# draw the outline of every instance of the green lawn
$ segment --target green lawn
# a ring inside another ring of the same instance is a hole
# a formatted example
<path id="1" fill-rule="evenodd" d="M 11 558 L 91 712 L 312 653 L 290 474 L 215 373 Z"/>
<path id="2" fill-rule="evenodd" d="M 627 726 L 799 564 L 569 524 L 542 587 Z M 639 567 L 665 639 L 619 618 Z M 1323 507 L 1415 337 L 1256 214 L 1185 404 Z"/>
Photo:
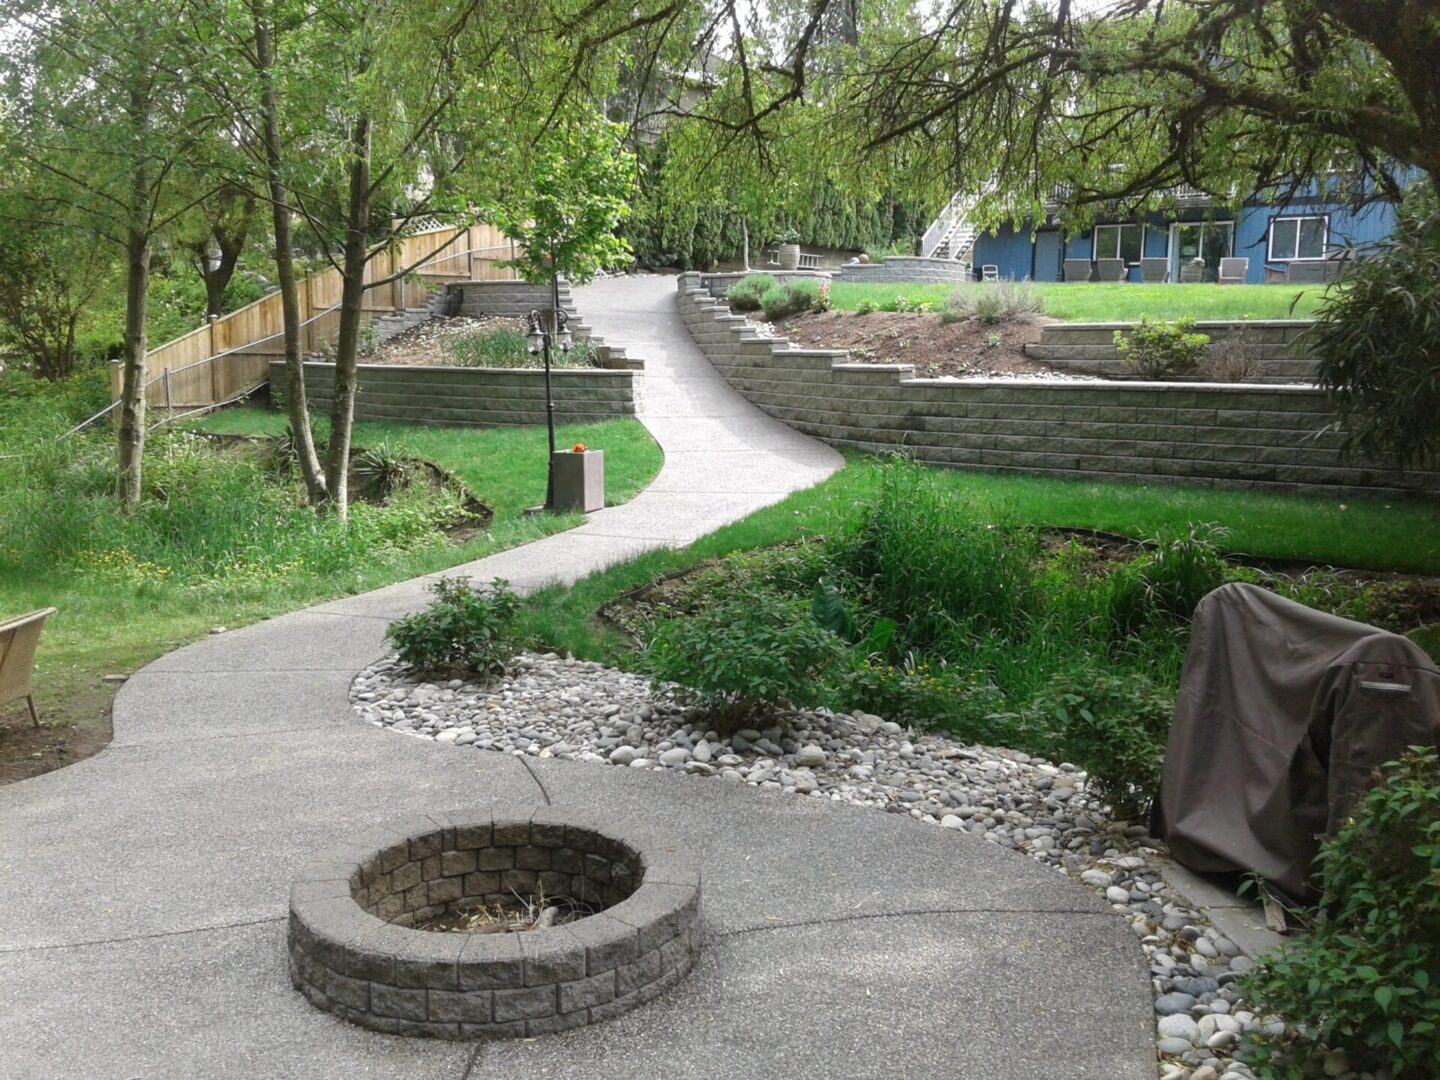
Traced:
<path id="1" fill-rule="evenodd" d="M 1142 317 L 1171 320 L 1188 315 L 1201 320 L 1310 318 L 1321 299 L 1325 286 L 1093 283 L 1034 283 L 1030 286 L 1043 298 L 1045 315 L 1063 320 L 1085 322 L 1136 321 Z M 954 287 L 948 285 L 860 284 L 837 282 L 831 286 L 832 307 L 841 310 L 856 310 L 865 299 L 884 310 L 895 310 L 897 295 L 913 303 L 929 303 L 938 311 Z"/>
<path id="2" fill-rule="evenodd" d="M 106 695 L 97 693 L 100 675 L 128 672 L 219 625 L 232 628 L 305 606 L 470 561 L 575 526 L 581 515 L 525 515 L 524 509 L 544 501 L 546 434 L 544 427 L 485 429 L 361 423 L 355 430 L 356 445 L 372 446 L 381 441 L 445 467 L 495 512 L 490 528 L 461 545 L 389 546 L 387 530 L 343 529 L 306 511 L 285 510 L 242 490 L 251 473 L 235 473 L 157 460 L 146 465 L 153 478 L 170 469 L 176 479 L 165 499 L 127 517 L 117 512 L 108 493 L 113 462 L 113 439 L 107 432 L 38 448 L 36 459 L 12 459 L 10 483 L 27 484 L 20 472 L 32 470 L 31 488 L 47 487 L 44 515 L 15 496 L 0 514 L 0 618 L 49 605 L 60 609 L 46 627 L 37 659 L 37 697 L 48 724 L 76 723 L 76 711 L 103 709 Z M 629 419 L 559 428 L 561 445 L 582 441 L 606 452 L 607 503 L 624 502 L 641 490 L 656 474 L 664 456 L 641 424 Z M 245 407 L 216 414 L 194 425 L 206 431 L 245 434 L 275 433 L 286 426 L 282 414 Z M 402 511 L 385 529 L 402 531 L 408 523 Z M 227 575 L 231 563 L 250 569 Z M 183 490 L 190 477 L 198 487 Z"/>
<path id="3" fill-rule="evenodd" d="M 544 501 L 547 435 L 544 426 L 508 428 L 475 428 L 387 423 L 356 423 L 353 439 L 356 445 L 371 446 L 384 441 L 449 469 L 496 512 L 497 523 Z M 651 480 L 662 462 L 661 450 L 638 420 L 622 420 L 582 425 L 558 425 L 557 446 L 565 448 L 580 442 L 605 452 L 607 506 L 628 501 Z M 247 407 L 216 412 L 193 425 L 199 430 L 227 434 L 268 435 L 286 430 L 286 414 L 275 410 Z"/>
<path id="4" fill-rule="evenodd" d="M 993 509 L 997 519 L 1036 525 L 1099 529 L 1141 538 L 1202 521 L 1226 528 L 1224 546 L 1228 551 L 1283 561 L 1422 573 L 1440 573 L 1440 506 L 1423 503 L 1391 503 L 1359 499 L 1351 501 L 1194 488 L 1062 480 L 937 470 L 938 476 L 967 496 Z M 526 613 L 528 629 L 552 647 L 595 659 L 616 660 L 630 644 L 594 623 L 593 614 L 602 604 L 663 574 L 734 552 L 831 532 L 851 521 L 878 483 L 878 459 L 850 453 L 846 467 L 825 482 L 711 534 L 684 549 L 656 551 L 615 566 L 568 589 L 556 587 L 536 598 Z"/>

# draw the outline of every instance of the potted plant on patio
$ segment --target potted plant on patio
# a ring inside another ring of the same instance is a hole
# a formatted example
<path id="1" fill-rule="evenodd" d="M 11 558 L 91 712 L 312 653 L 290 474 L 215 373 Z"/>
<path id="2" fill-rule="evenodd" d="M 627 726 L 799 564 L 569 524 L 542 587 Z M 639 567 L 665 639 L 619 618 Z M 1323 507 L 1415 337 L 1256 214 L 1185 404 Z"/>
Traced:
<path id="1" fill-rule="evenodd" d="M 791 271 L 798 270 L 801 252 L 797 232 L 793 229 L 788 229 L 780 234 L 777 259 L 782 270 Z"/>

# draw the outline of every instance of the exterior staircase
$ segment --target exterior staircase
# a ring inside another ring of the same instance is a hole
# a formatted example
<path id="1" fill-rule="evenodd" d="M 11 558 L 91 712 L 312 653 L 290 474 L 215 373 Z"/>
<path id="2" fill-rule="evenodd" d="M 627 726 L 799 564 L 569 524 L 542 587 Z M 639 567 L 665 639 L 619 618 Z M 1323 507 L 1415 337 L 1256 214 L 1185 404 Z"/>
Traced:
<path id="1" fill-rule="evenodd" d="M 971 217 L 972 210 L 979 198 L 993 190 L 995 185 L 993 181 L 984 185 L 979 193 L 974 195 L 958 191 L 929 227 L 922 238 L 920 253 L 922 257 L 965 262 L 971 261 L 979 230 Z"/>

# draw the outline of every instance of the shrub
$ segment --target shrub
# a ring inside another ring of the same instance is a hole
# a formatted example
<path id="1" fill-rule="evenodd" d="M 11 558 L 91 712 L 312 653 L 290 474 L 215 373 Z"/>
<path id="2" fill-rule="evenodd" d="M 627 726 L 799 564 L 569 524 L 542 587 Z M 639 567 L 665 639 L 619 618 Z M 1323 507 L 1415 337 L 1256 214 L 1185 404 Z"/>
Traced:
<path id="1" fill-rule="evenodd" d="M 1440 289 L 1440 202 L 1432 182 L 1416 184 L 1408 191 L 1398 213 L 1397 228 L 1377 258 L 1358 263 L 1348 275 L 1348 287 L 1330 288 L 1321 304 L 1307 344 L 1319 361 L 1317 381 L 1329 394 L 1341 417 L 1345 448 L 1373 458 L 1386 456 L 1403 465 L 1424 465 L 1440 458 L 1440 426 L 1434 422 L 1440 411 Z"/>
<path id="2" fill-rule="evenodd" d="M 402 662 L 418 671 L 441 671 L 463 668 L 484 676 L 499 672 L 518 644 L 513 624 L 522 602 L 503 579 L 496 579 L 487 587 L 475 587 L 465 578 L 440 578 L 430 588 L 436 599 L 425 609 L 391 623 L 385 635 Z"/>
<path id="3" fill-rule="evenodd" d="M 1011 735 L 1002 718 L 1003 694 L 983 673 L 910 654 L 895 665 L 871 657 L 845 675 L 836 690 L 837 702 L 842 709 L 859 708 L 905 725 L 943 727 L 971 742 L 1002 743 Z"/>
<path id="4" fill-rule="evenodd" d="M 486 328 L 448 338 L 445 345 L 453 364 L 464 367 L 533 368 L 541 366 L 543 358 L 529 354 L 527 336 L 523 330 L 502 326 Z M 577 340 L 568 353 L 553 348 L 551 359 L 552 367 L 578 367 L 593 366 L 594 360 L 593 348 L 588 340 Z"/>
<path id="5" fill-rule="evenodd" d="M 1317 862 L 1323 882 L 1323 906 L 1312 932 L 1261 958 L 1242 986 L 1252 1008 L 1277 1013 L 1307 1032 L 1257 1050 L 1264 1076 L 1314 1075 L 1305 1059 L 1316 1050 L 1315 1043 L 1345 1052 L 1351 1069 L 1390 1073 L 1400 1079 L 1430 1077 L 1440 1056 L 1440 837 L 1440 758 L 1433 749 L 1418 749 L 1385 767 L 1383 782 L 1367 794 L 1350 819 L 1322 848 Z"/>
<path id="6" fill-rule="evenodd" d="M 858 315 L 868 315 L 880 310 L 879 304 L 872 298 L 867 297 L 859 301 L 854 311 Z"/>
<path id="7" fill-rule="evenodd" d="M 1209 347 L 1202 366 L 1203 373 L 1208 378 L 1218 382 L 1239 383 L 1251 381 L 1260 373 L 1262 357 L 1261 347 L 1251 327 L 1246 327 L 1237 333 L 1220 339 Z"/>
<path id="8" fill-rule="evenodd" d="M 804 604 L 761 592 L 754 595 L 721 599 L 693 617 L 668 620 L 653 627 L 640 663 L 659 687 L 666 683 L 678 683 L 680 695 L 705 707 L 720 727 L 739 728 L 758 708 L 808 704 L 818 699 L 821 675 L 834 666 L 844 651 L 837 638 L 812 620 Z"/>
<path id="9" fill-rule="evenodd" d="M 864 250 L 871 263 L 879 263 L 887 256 L 910 256 L 915 254 L 915 244 L 913 240 L 907 237 L 894 240 L 887 245 L 867 245 Z"/>
<path id="10" fill-rule="evenodd" d="M 957 627 L 1014 634 L 1024 628 L 1034 597 L 1034 563 L 1040 551 L 1034 532 L 996 525 L 923 466 L 897 457 L 883 468 L 880 490 L 856 530 L 831 542 L 835 567 L 856 585 L 875 612 L 897 620 L 910 644 L 925 650 L 953 634 Z"/>
<path id="11" fill-rule="evenodd" d="M 774 321 L 792 314 L 821 309 L 821 289 L 816 281 L 800 280 L 772 286 L 760 297 L 760 305 L 767 320 Z"/>
<path id="12" fill-rule="evenodd" d="M 735 312 L 752 312 L 760 309 L 762 296 L 769 290 L 775 287 L 775 279 L 766 273 L 746 276 L 731 286 L 726 295 L 727 300 Z"/>
<path id="13" fill-rule="evenodd" d="M 1043 299 L 1029 280 L 1003 280 L 995 283 L 970 283 L 957 286 L 946 299 L 942 314 L 945 321 L 951 322 L 973 317 L 988 325 L 994 324 L 1043 313 Z"/>
<path id="14" fill-rule="evenodd" d="M 1145 317 L 1127 333 L 1117 330 L 1114 334 L 1115 348 L 1124 367 L 1147 379 L 1157 379 L 1192 373 L 1198 368 L 1210 341 L 1210 336 L 1194 332 L 1194 319 L 1187 316 L 1173 322 L 1151 322 Z"/>
<path id="15" fill-rule="evenodd" d="M 414 458 L 395 452 L 386 440 L 374 446 L 357 450 L 352 457 L 350 470 L 364 494 L 381 499 L 388 498 L 412 479 L 417 473 L 419 462 Z"/>
<path id="16" fill-rule="evenodd" d="M 1205 595 L 1226 582 L 1230 576 L 1229 569 L 1218 549 L 1217 542 L 1224 534 L 1224 530 L 1209 524 L 1191 524 L 1185 531 L 1159 533 L 1152 541 L 1152 550 L 1111 572 L 1104 586 L 1104 606 L 1111 629 L 1112 640 L 1119 640 L 1152 627 L 1188 622 L 1196 606 Z"/>
<path id="17" fill-rule="evenodd" d="M 1142 821 L 1158 788 L 1168 732 L 1173 713 L 1173 700 L 1141 674 L 1122 676 L 1091 670 L 1051 679 L 1047 687 L 1033 698 L 1018 721 L 1027 745 L 1057 761 L 1071 761 L 1088 772 L 1087 790 L 1112 808 L 1116 817 L 1132 821 Z"/>

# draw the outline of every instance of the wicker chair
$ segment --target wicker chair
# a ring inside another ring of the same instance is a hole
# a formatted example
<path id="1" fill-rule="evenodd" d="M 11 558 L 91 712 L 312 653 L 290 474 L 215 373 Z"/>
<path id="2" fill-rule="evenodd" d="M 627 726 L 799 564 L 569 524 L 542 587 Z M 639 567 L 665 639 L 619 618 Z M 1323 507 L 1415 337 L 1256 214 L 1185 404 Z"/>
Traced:
<path id="1" fill-rule="evenodd" d="M 1099 282 L 1122 282 L 1127 279 L 1128 267 L 1124 259 L 1101 258 L 1096 261 L 1096 271 Z"/>
<path id="2" fill-rule="evenodd" d="M 22 698 L 26 700 L 34 724 L 38 727 L 39 721 L 33 698 L 31 685 L 34 657 L 44 621 L 57 610 L 53 607 L 33 612 L 0 624 L 0 707 Z"/>
<path id="3" fill-rule="evenodd" d="M 1094 267 L 1089 259 L 1064 259 L 1063 264 L 1063 276 L 1065 282 L 1088 282 L 1092 279 Z"/>
<path id="4" fill-rule="evenodd" d="M 1169 259 L 1164 257 L 1142 257 L 1140 261 L 1142 283 L 1168 283 L 1170 279 Z"/>

